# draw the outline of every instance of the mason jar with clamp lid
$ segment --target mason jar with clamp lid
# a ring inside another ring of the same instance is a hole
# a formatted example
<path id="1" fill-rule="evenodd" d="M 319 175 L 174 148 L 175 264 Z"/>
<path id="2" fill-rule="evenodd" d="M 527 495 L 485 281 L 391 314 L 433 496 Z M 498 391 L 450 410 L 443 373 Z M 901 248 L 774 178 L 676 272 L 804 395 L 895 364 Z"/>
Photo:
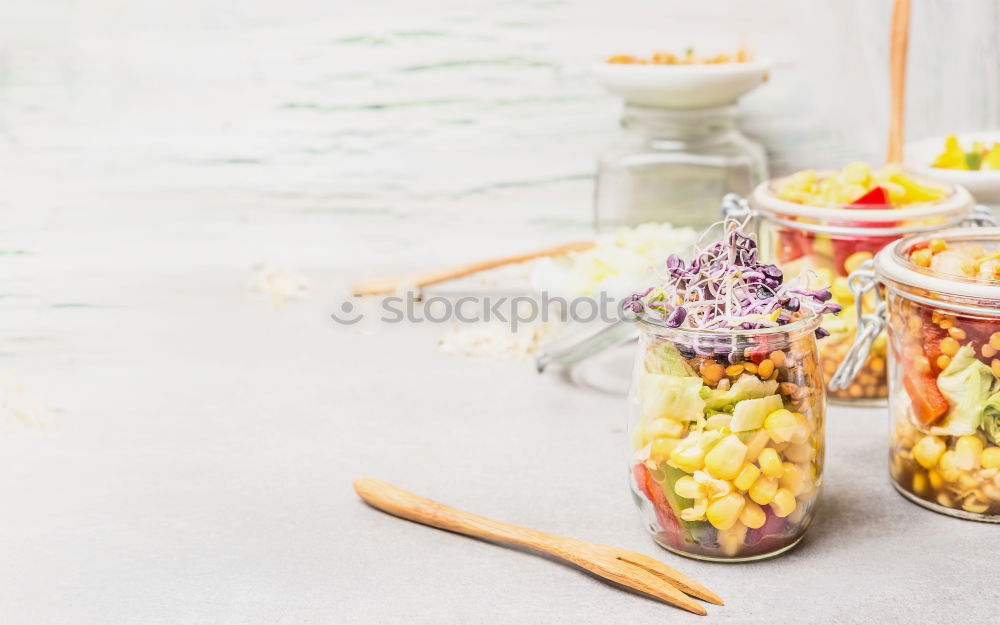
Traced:
<path id="1" fill-rule="evenodd" d="M 875 302 L 869 313 L 857 308 L 858 337 L 831 382 L 831 387 L 846 388 L 862 368 L 877 336 L 887 327 L 889 347 L 890 474 L 894 486 L 903 496 L 920 505 L 948 515 L 981 521 L 1000 522 L 1000 228 L 950 229 L 904 239 L 880 251 L 873 259 L 851 274 L 848 282 L 857 302 L 869 296 Z"/>
<path id="2" fill-rule="evenodd" d="M 902 238 L 955 226 L 993 224 L 989 208 L 976 205 L 971 195 L 962 187 L 906 174 L 908 178 L 939 191 L 939 199 L 897 206 L 873 204 L 830 204 L 820 206 L 781 199 L 779 191 L 793 176 L 776 179 L 760 184 L 747 199 L 728 197 L 724 206 L 724 214 L 750 216 L 755 223 L 762 258 L 778 265 L 787 276 L 792 277 L 805 272 L 814 272 L 822 283 L 831 284 L 831 297 L 845 308 L 842 314 L 824 321 L 823 327 L 828 336 L 820 340 L 819 346 L 825 374 L 828 380 L 853 343 L 856 330 L 854 300 L 848 287 L 847 276 L 889 243 Z M 886 338 L 878 336 L 857 376 L 844 388 L 830 390 L 828 396 L 833 401 L 875 405 L 884 402 L 886 395 Z M 872 312 L 873 300 L 871 296 L 859 303 L 858 312 Z M 821 181 L 836 172 L 808 172 Z"/>

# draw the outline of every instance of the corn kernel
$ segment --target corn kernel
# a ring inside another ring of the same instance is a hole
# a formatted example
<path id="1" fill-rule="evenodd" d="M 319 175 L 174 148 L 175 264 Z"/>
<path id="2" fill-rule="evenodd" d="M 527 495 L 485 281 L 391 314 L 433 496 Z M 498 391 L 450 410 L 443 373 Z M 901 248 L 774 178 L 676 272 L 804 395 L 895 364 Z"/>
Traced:
<path id="1" fill-rule="evenodd" d="M 939 461 L 938 468 L 942 478 L 947 482 L 953 482 L 957 481 L 961 473 L 960 469 L 956 465 L 956 455 L 954 450 L 947 450 L 941 457 Z"/>
<path id="2" fill-rule="evenodd" d="M 983 443 L 977 436 L 961 436 L 955 444 L 955 465 L 959 470 L 967 471 L 978 469 L 980 459 L 983 449 Z"/>
<path id="3" fill-rule="evenodd" d="M 783 473 L 783 469 L 781 460 L 778 454 L 774 449 L 769 447 L 764 449 L 761 453 L 758 459 L 758 463 L 765 476 L 775 478 L 780 477 Z"/>
<path id="4" fill-rule="evenodd" d="M 708 495 L 703 485 L 696 482 L 694 478 L 688 475 L 684 475 L 674 483 L 674 492 L 679 496 L 688 499 L 697 499 L 704 498 Z"/>
<path id="5" fill-rule="evenodd" d="M 808 421 L 805 416 L 800 413 L 796 412 L 792 414 L 795 417 L 796 427 L 789 442 L 796 444 L 802 444 L 809 440 L 811 429 Z"/>
<path id="6" fill-rule="evenodd" d="M 718 540 L 724 554 L 728 556 L 737 556 L 743 548 L 748 528 L 744 524 L 737 522 L 730 529 L 718 532 Z"/>
<path id="7" fill-rule="evenodd" d="M 703 498 L 695 501 L 695 504 L 689 508 L 681 510 L 680 515 L 681 519 L 685 521 L 691 522 L 704 520 L 706 511 L 708 506 L 708 500 Z"/>
<path id="8" fill-rule="evenodd" d="M 740 472 L 733 481 L 735 487 L 742 491 L 747 491 L 761 474 L 760 468 L 748 462 L 744 464 Z"/>
<path id="9" fill-rule="evenodd" d="M 913 474 L 912 485 L 912 491 L 918 494 L 923 494 L 926 492 L 928 485 L 928 476 L 922 472 L 918 471 Z"/>
<path id="10" fill-rule="evenodd" d="M 778 485 L 777 480 L 761 475 L 754 483 L 748 491 L 749 496 L 753 501 L 762 506 L 770 503 L 778 489 Z"/>
<path id="11" fill-rule="evenodd" d="M 783 473 L 779 480 L 779 484 L 781 488 L 786 489 L 794 496 L 800 495 L 805 489 L 805 479 L 802 471 L 794 463 L 785 462 L 783 465 Z"/>
<path id="12" fill-rule="evenodd" d="M 989 502 L 980 501 L 974 494 L 971 494 L 965 498 L 962 505 L 963 509 L 969 512 L 981 514 L 986 512 L 989 508 Z"/>
<path id="13" fill-rule="evenodd" d="M 990 335 L 989 341 L 989 346 L 996 350 L 1000 350 L 1000 332 L 995 332 Z"/>
<path id="14" fill-rule="evenodd" d="M 922 267 L 930 267 L 932 254 L 926 249 L 920 249 L 911 253 L 910 260 L 915 264 Z"/>
<path id="15" fill-rule="evenodd" d="M 940 349 L 942 353 L 952 358 L 958 351 L 960 346 L 957 340 L 949 336 L 941 340 L 940 345 Z"/>
<path id="16" fill-rule="evenodd" d="M 793 413 L 786 409 L 779 409 L 769 414 L 766 418 L 764 423 L 764 427 L 771 439 L 777 443 L 787 442 L 792 438 L 799 424 Z"/>
<path id="17" fill-rule="evenodd" d="M 863 185 L 868 182 L 872 174 L 870 167 L 866 163 L 858 161 L 850 163 L 843 168 L 843 179 L 845 183 Z M 856 199 L 861 196 L 855 196 Z"/>
<path id="18" fill-rule="evenodd" d="M 1000 447 L 991 446 L 984 449 L 981 455 L 981 466 L 985 469 L 991 469 L 1000 468 Z"/>
<path id="19" fill-rule="evenodd" d="M 965 330 L 961 328 L 957 327 L 952 327 L 947 331 L 950 337 L 960 341 L 967 338 L 967 334 Z"/>
<path id="20" fill-rule="evenodd" d="M 762 527 L 766 520 L 766 515 L 763 509 L 757 504 L 749 499 L 745 499 L 745 505 L 739 517 L 739 521 L 748 527 L 754 529 Z"/>
<path id="21" fill-rule="evenodd" d="M 943 370 L 947 368 L 951 361 L 951 358 L 947 355 L 943 354 L 937 357 L 936 363 L 939 368 Z"/>
<path id="22" fill-rule="evenodd" d="M 756 433 L 747 443 L 746 462 L 753 462 L 757 460 L 761 451 L 765 448 L 770 439 L 766 431 L 760 429 Z"/>
<path id="23" fill-rule="evenodd" d="M 743 465 L 747 447 L 736 434 L 730 434 L 714 446 L 705 457 L 705 469 L 715 478 L 726 480 L 731 480 L 738 475 Z"/>
<path id="24" fill-rule="evenodd" d="M 929 373 L 931 370 L 929 359 L 925 356 L 919 356 L 913 359 L 914 366 L 916 370 L 922 373 Z"/>
<path id="25" fill-rule="evenodd" d="M 976 489 L 979 485 L 979 480 L 971 475 L 970 473 L 960 472 L 958 482 L 959 489 L 963 491 L 970 491 Z"/>
<path id="26" fill-rule="evenodd" d="M 709 499 L 714 499 L 733 492 L 733 487 L 730 481 L 713 478 L 710 474 L 705 471 L 696 471 L 693 475 L 694 479 L 700 484 L 704 486 L 706 490 Z"/>
<path id="27" fill-rule="evenodd" d="M 653 420 L 645 427 L 644 434 L 644 438 L 646 442 L 660 438 L 673 438 L 678 439 L 683 435 L 687 428 L 680 422 L 672 419 L 664 418 L 658 418 Z"/>
<path id="28" fill-rule="evenodd" d="M 787 489 L 782 488 L 777 490 L 770 505 L 776 516 L 781 517 L 786 517 L 794 511 L 796 507 L 796 501 L 794 495 Z"/>
<path id="29" fill-rule="evenodd" d="M 996 355 L 998 350 L 993 348 L 988 344 L 983 344 L 980 350 L 981 355 L 985 358 L 992 358 Z"/>
<path id="30" fill-rule="evenodd" d="M 947 507 L 953 507 L 953 502 L 951 496 L 945 492 L 940 492 L 937 497 L 937 503 L 942 506 Z"/>
<path id="31" fill-rule="evenodd" d="M 669 459 L 673 451 L 679 444 L 682 440 L 674 438 L 660 438 L 653 441 L 650 448 L 650 457 L 658 464 Z"/>
<path id="32" fill-rule="evenodd" d="M 996 359 L 994 358 L 991 362 L 991 371 L 995 376 L 1000 377 L 1000 359 Z"/>
<path id="33" fill-rule="evenodd" d="M 936 254 L 947 249 L 947 244 L 944 240 L 939 238 L 934 238 L 929 243 L 929 248 L 932 253 Z"/>
<path id="34" fill-rule="evenodd" d="M 675 447 L 670 456 L 670 464 L 688 473 L 692 473 L 703 468 L 704 464 L 705 449 L 695 441 L 690 440 L 693 437 L 688 437 Z"/>
<path id="35" fill-rule="evenodd" d="M 928 481 L 932 489 L 936 490 L 940 490 L 944 485 L 944 480 L 940 473 L 936 470 L 931 469 L 928 473 Z"/>
<path id="36" fill-rule="evenodd" d="M 850 254 L 844 262 L 844 267 L 847 273 L 849 274 L 859 269 L 864 262 L 872 260 L 873 254 L 866 251 L 861 251 Z"/>
<path id="37" fill-rule="evenodd" d="M 726 530 L 732 527 L 738 520 L 744 506 L 744 497 L 738 493 L 731 493 L 712 502 L 708 507 L 706 512 L 706 516 L 709 522 L 716 528 L 722 530 Z"/>
<path id="38" fill-rule="evenodd" d="M 939 437 L 928 435 L 922 438 L 913 446 L 912 451 L 913 456 L 921 466 L 927 469 L 933 468 L 938 462 L 945 451 L 945 444 Z"/>
<path id="39" fill-rule="evenodd" d="M 792 462 L 801 463 L 806 463 L 813 459 L 813 450 L 812 446 L 806 443 L 800 443 L 798 444 L 791 444 L 785 449 L 783 453 L 786 459 Z"/>
<path id="40" fill-rule="evenodd" d="M 843 277 L 838 277 L 829 288 L 833 297 L 838 302 L 844 304 L 853 302 L 854 298 L 853 292 L 850 290 L 847 279 Z"/>

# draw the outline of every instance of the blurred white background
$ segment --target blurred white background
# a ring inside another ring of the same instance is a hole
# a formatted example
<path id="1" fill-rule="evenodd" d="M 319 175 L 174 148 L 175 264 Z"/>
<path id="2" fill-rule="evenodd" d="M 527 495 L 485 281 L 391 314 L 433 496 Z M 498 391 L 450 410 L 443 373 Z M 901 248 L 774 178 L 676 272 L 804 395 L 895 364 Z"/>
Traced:
<path id="1" fill-rule="evenodd" d="M 881 157 L 884 151 L 889 0 L 762 0 L 758 2 L 661 0 L 465 0 L 334 2 L 315 0 L 261 1 L 50 0 L 4 4 L 0 21 L 0 161 L 6 176 L 27 179 L 32 186 L 80 187 L 216 195 L 219 203 L 249 198 L 281 210 L 327 211 L 377 226 L 390 217 L 414 217 L 451 226 L 585 224 L 589 218 L 590 182 L 596 153 L 616 130 L 619 104 L 589 77 L 589 65 L 616 51 L 644 54 L 656 49 L 728 50 L 745 41 L 776 62 L 771 82 L 743 101 L 744 128 L 768 146 L 774 173 Z M 908 128 L 910 139 L 952 131 L 997 127 L 1000 122 L 1000 0 L 915 0 L 913 9 Z"/>

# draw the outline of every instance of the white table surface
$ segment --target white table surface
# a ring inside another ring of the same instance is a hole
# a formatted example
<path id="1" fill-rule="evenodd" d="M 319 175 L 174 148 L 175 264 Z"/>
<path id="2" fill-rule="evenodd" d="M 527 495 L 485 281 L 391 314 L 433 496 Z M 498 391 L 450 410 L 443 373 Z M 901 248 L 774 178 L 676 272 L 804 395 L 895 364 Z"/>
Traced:
<path id="1" fill-rule="evenodd" d="M 803 153 L 843 161 L 858 134 L 810 116 L 829 113 L 837 99 L 804 87 L 796 52 L 813 31 L 787 24 L 788 0 L 767 3 L 776 20 L 740 2 L 720 32 L 721 4 L 634 2 L 626 10 L 601 2 L 469 4 L 366 3 L 346 17 L 340 4 L 317 1 L 130 3 L 13 3 L 0 9 L 0 500 L 0 623 L 39 625 L 645 623 L 991 623 L 1000 604 L 1000 527 L 951 519 L 914 507 L 891 490 L 885 468 L 887 419 L 883 410 L 830 409 L 825 492 L 816 523 L 800 546 L 778 559 L 741 565 L 695 563 L 663 552 L 644 534 L 626 486 L 623 398 L 573 386 L 554 372 L 539 376 L 529 362 L 479 361 L 439 352 L 440 325 L 338 326 L 328 319 L 358 276 L 466 260 L 586 236 L 593 156 L 614 129 L 617 105 L 586 79 L 586 64 L 612 47 L 652 48 L 662 25 L 674 33 L 714 33 L 713 45 L 728 45 L 744 30 L 780 63 L 772 88 L 746 100 L 748 124 L 788 166 Z M 376 476 L 454 505 L 519 524 L 641 551 L 682 569 L 718 591 L 729 603 L 703 619 L 630 593 L 551 560 L 393 519 L 360 503 L 349 484 L 361 475 Z M 255 267 L 265 263 L 306 276 L 314 285 L 306 297 L 276 309 L 252 289 Z M 996 121 L 995 74 L 982 78 L 990 97 L 961 99 L 963 128 Z M 880 82 L 851 59 L 854 99 L 864 103 Z M 980 48 L 943 56 L 914 36 L 915 53 L 968 67 Z M 953 123 L 911 106 L 920 128 L 937 132 Z M 974 26 L 976 15 L 963 8 L 950 29 Z M 828 54 L 820 82 L 838 63 Z M 861 108 L 840 120 L 868 120 Z M 878 140 L 858 148 L 877 155 Z"/>

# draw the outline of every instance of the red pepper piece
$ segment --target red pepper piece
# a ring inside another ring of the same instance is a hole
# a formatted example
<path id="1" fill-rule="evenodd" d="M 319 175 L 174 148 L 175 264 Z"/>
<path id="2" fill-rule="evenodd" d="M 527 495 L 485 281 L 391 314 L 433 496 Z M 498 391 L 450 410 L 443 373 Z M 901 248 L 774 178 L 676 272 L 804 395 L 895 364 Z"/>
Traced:
<path id="1" fill-rule="evenodd" d="M 680 529 L 679 523 L 675 516 L 671 507 L 660 487 L 652 477 L 647 467 L 641 463 L 633 465 L 633 475 L 638 486 L 644 496 L 652 503 L 660 527 L 675 535 Z"/>
<path id="2" fill-rule="evenodd" d="M 850 206 L 863 208 L 868 207 L 872 208 L 888 206 L 890 205 L 889 197 L 885 190 L 881 187 L 875 187 L 853 202 Z"/>
<path id="3" fill-rule="evenodd" d="M 936 383 L 936 379 L 928 373 L 920 373 L 908 367 L 904 374 L 903 381 L 904 387 L 911 400 L 911 404 L 916 417 L 923 425 L 930 425 L 938 421 L 948 410 L 948 404 L 946 399 L 941 393 Z"/>
<path id="4" fill-rule="evenodd" d="M 789 263 L 799 259 L 812 252 L 812 233 L 805 232 L 788 228 L 783 228 L 779 230 L 777 243 L 775 252 L 779 264 Z"/>
<path id="5" fill-rule="evenodd" d="M 936 363 L 938 358 L 942 353 L 940 347 L 941 341 L 948 335 L 946 330 L 942 329 L 938 324 L 934 323 L 928 319 L 925 319 L 921 329 L 924 341 L 923 350 L 930 363 L 933 371 L 940 371 Z"/>

